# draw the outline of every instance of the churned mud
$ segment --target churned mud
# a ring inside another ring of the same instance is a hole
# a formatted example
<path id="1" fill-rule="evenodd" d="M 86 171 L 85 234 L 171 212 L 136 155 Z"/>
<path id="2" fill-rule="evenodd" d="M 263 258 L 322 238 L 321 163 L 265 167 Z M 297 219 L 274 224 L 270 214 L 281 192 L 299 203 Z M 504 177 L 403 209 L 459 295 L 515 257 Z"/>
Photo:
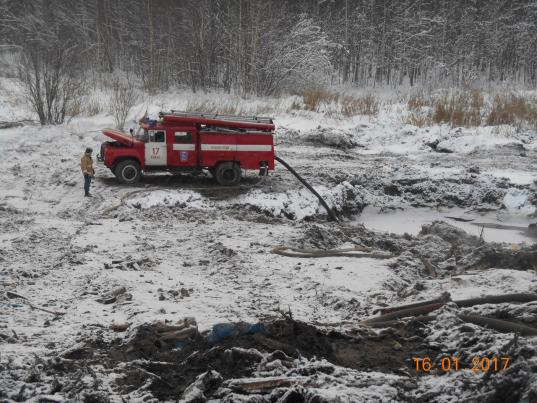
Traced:
<path id="1" fill-rule="evenodd" d="M 536 329 L 537 303 L 533 300 L 458 306 L 454 301 L 486 296 L 537 292 L 537 250 L 534 243 L 535 190 L 531 173 L 535 153 L 531 134 L 518 133 L 495 148 L 464 150 L 469 134 L 462 132 L 389 132 L 382 138 L 380 128 L 365 124 L 354 129 L 297 130 L 283 126 L 279 129 L 277 152 L 317 189 L 341 219 L 331 223 L 316 198 L 280 167 L 263 181 L 250 171 L 239 188 L 221 189 L 208 175 L 192 176 L 150 175 L 134 187 L 121 186 L 104 167 L 98 166 L 91 199 L 84 199 L 76 155 L 86 145 L 100 142 L 98 121 L 87 127 L 49 128 L 26 127 L 6 129 L 0 136 L 0 283 L 0 399 L 7 401 L 61 402 L 184 401 L 266 402 L 455 401 L 505 402 L 534 401 L 536 384 L 535 336 L 464 321 L 470 314 Z M 437 299 L 449 294 L 449 300 L 429 313 L 396 319 L 382 328 L 361 323 L 391 307 Z M 369 256 L 291 257 L 273 253 L 276 247 L 327 251 L 352 249 Z M 509 365 L 485 371 L 494 358 L 509 358 Z M 408 146 L 408 152 L 395 154 L 391 146 L 397 139 L 399 147 Z"/>

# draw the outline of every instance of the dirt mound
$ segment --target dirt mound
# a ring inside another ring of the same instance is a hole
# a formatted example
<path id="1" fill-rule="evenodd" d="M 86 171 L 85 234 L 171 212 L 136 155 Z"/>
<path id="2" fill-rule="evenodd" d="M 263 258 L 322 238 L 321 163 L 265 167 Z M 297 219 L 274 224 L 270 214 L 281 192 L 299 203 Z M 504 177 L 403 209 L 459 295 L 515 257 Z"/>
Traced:
<path id="1" fill-rule="evenodd" d="M 319 128 L 306 132 L 302 138 L 304 142 L 316 145 L 326 146 L 345 150 L 356 147 L 358 144 L 354 139 L 354 135 L 350 132 L 345 130 L 329 128 L 323 128 L 319 127 Z"/>
<path id="2" fill-rule="evenodd" d="M 427 225 L 423 225 L 421 230 L 418 236 L 431 235 L 435 235 L 453 245 L 454 244 L 465 245 L 472 248 L 482 245 L 483 241 L 476 236 L 470 235 L 463 230 L 447 223 L 443 221 L 435 221 L 432 223 Z"/>
<path id="3" fill-rule="evenodd" d="M 342 230 L 336 227 L 328 227 L 312 223 L 307 226 L 300 237 L 292 241 L 294 245 L 299 248 L 308 248 L 331 249 L 337 248 L 342 245 L 347 237 L 342 231 Z"/>
<path id="4" fill-rule="evenodd" d="M 187 401 L 194 396 L 223 398 L 231 394 L 252 394 L 252 386 L 247 382 L 251 378 L 260 378 L 256 382 L 265 382 L 266 375 L 280 377 L 276 384 L 285 389 L 279 392 L 282 397 L 286 394 L 312 398 L 315 394 L 294 388 L 294 386 L 312 384 L 317 374 L 334 374 L 337 366 L 353 369 L 393 372 L 397 370 L 410 352 L 418 347 L 419 340 L 408 341 L 409 334 L 404 330 L 397 332 L 385 332 L 380 335 L 371 334 L 364 330 L 348 334 L 336 331 L 326 331 L 302 322 L 291 320 L 277 320 L 264 324 L 259 331 L 239 331 L 228 337 L 220 337 L 217 343 L 209 343 L 215 332 L 215 328 L 204 338 L 195 338 L 180 348 L 169 349 L 155 344 L 154 333 L 143 327 L 135 331 L 144 335 L 135 342 L 130 337 L 129 342 L 113 347 L 115 357 L 121 351 L 131 359 L 134 352 L 152 361 L 137 362 L 137 367 L 156 375 L 151 382 L 150 390 L 160 400 L 182 395 Z M 127 389 L 140 387 L 148 379 L 140 379 L 138 371 L 134 370 L 134 374 L 124 377 L 123 386 Z M 276 388 L 270 384 L 255 388 L 263 395 L 272 393 Z M 246 324 L 235 324 L 240 328 Z M 224 386 L 217 390 L 222 381 Z M 297 376 L 306 378 L 290 379 Z M 147 344 L 151 346 L 148 352 Z"/>
<path id="5" fill-rule="evenodd" d="M 124 339 L 104 342 L 102 337 L 96 337 L 76 347 L 85 354 L 61 354 L 47 361 L 40 360 L 39 375 L 34 377 L 34 385 L 17 394 L 2 392 L 0 396 L 20 401 L 44 390 L 48 393 L 60 393 L 67 398 L 91 402 L 107 402 L 106 393 L 100 380 L 105 374 L 99 372 L 106 368 L 107 377 L 113 374 L 113 389 L 128 400 L 137 398 L 165 400 L 181 398 L 186 402 L 198 402 L 214 399 L 225 401 L 244 401 L 253 397 L 260 402 L 289 402 L 296 401 L 327 402 L 330 390 L 338 385 L 344 389 L 350 386 L 349 393 L 360 393 L 360 387 L 366 392 L 371 385 L 385 383 L 380 378 L 368 376 L 360 371 L 378 371 L 386 374 L 395 374 L 402 371 L 406 359 L 419 348 L 423 334 L 414 326 L 393 331 L 385 331 L 378 334 L 357 328 L 350 332 L 324 330 L 310 324 L 286 318 L 256 324 L 230 323 L 215 325 L 209 332 L 199 333 L 191 320 L 182 324 L 181 335 L 174 329 L 181 326 L 161 323 L 144 324 L 130 330 Z M 392 375 L 386 380 L 392 387 L 387 393 L 402 394 L 414 381 Z M 54 389 L 40 387 L 53 379 L 57 379 Z M 4 370 L 14 374 L 18 369 L 7 366 Z M 187 335 L 183 329 L 192 329 Z"/>
<path id="6" fill-rule="evenodd" d="M 492 243 L 486 243 L 477 236 L 469 235 L 464 231 L 442 221 L 436 221 L 429 225 L 424 225 L 419 235 L 421 237 L 426 237 L 435 236 L 447 242 L 450 246 L 449 255 L 445 258 L 453 258 L 462 271 L 466 271 L 471 269 L 504 268 L 519 270 L 533 270 L 537 264 L 537 245 L 521 246 L 514 249 L 507 245 Z"/>
<path id="7" fill-rule="evenodd" d="M 300 144 L 304 144 L 318 146 L 324 146 L 343 150 L 347 150 L 358 146 L 353 132 L 348 130 L 323 127 L 319 127 L 315 129 L 303 132 L 296 130 L 280 127 L 277 132 L 277 136 L 278 141 L 293 145 Z"/>

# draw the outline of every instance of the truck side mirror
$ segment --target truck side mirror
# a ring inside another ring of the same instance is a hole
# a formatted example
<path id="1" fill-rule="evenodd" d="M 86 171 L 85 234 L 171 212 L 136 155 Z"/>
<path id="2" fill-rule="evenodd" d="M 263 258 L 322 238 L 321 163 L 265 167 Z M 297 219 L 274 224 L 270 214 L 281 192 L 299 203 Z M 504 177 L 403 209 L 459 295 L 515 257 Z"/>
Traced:
<path id="1" fill-rule="evenodd" d="M 130 128 L 130 133 L 132 137 L 134 131 L 133 128 Z"/>

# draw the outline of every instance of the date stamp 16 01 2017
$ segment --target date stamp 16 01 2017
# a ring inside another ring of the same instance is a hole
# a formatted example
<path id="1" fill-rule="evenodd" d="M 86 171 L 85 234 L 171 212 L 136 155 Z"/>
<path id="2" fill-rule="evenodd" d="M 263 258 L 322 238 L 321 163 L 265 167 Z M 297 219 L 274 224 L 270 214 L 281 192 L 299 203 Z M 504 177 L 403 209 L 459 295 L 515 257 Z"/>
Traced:
<path id="1" fill-rule="evenodd" d="M 495 356 L 487 357 L 473 356 L 469 365 L 460 361 L 459 357 L 442 356 L 440 360 L 433 362 L 429 357 L 426 356 L 422 357 L 412 357 L 414 368 L 418 373 L 436 373 L 440 372 L 447 373 L 453 371 L 461 371 L 477 373 L 496 372 L 502 371 L 508 369 L 511 362 L 510 357 L 506 356 Z"/>

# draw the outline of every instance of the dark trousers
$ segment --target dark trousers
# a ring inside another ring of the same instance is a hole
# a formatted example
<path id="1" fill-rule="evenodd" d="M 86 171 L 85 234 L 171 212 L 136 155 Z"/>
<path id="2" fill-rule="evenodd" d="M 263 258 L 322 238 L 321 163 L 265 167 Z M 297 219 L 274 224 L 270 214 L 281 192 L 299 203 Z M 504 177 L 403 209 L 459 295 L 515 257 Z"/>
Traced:
<path id="1" fill-rule="evenodd" d="M 86 195 L 90 194 L 89 193 L 92 177 L 89 175 L 84 175 L 84 190 Z"/>

